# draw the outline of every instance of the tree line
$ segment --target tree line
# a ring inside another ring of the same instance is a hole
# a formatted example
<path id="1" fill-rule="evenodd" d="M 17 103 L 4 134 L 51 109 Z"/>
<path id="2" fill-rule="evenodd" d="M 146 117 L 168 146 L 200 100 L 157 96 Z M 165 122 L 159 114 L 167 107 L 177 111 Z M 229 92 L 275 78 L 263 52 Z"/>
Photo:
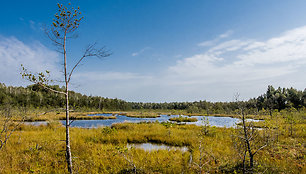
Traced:
<path id="1" fill-rule="evenodd" d="M 278 111 L 289 108 L 294 108 L 298 110 L 306 106 L 306 88 L 303 91 L 292 88 L 278 88 L 276 89 L 272 86 L 268 86 L 266 93 L 261 95 L 256 98 L 252 98 L 246 101 L 232 102 L 211 102 L 203 100 L 192 102 L 173 102 L 155 103 L 133 102 L 129 102 L 118 99 L 113 99 L 97 96 L 88 96 L 70 90 L 69 103 L 70 107 L 74 110 L 84 110 L 113 111 L 118 110 L 123 111 L 147 109 L 152 110 L 184 110 L 190 113 L 221 114 L 235 114 L 241 103 L 245 106 L 247 111 L 251 113 L 262 112 L 264 111 L 268 113 L 278 109 Z M 36 109 L 38 108 L 42 109 L 59 108 L 63 108 L 65 105 L 65 96 L 60 94 L 51 92 L 38 85 L 30 85 L 26 87 L 19 87 L 7 86 L 0 82 L 0 106 L 7 104 L 16 107 L 24 107 Z M 65 91 L 65 87 L 59 87 L 58 85 L 50 86 L 50 88 L 59 91 Z"/>
<path id="2" fill-rule="evenodd" d="M 7 86 L 0 82 L 0 105 L 10 104 L 10 105 L 18 107 L 26 107 L 35 109 L 39 108 L 43 109 L 58 108 L 63 108 L 65 105 L 65 96 L 61 94 L 57 93 L 50 92 L 49 90 L 44 88 L 39 85 L 33 84 L 35 85 L 30 85 L 26 87 L 19 87 Z M 131 110 L 129 103 L 119 99 L 111 99 L 102 97 L 94 96 L 89 96 L 79 93 L 72 91 L 68 91 L 70 92 L 69 101 L 70 107 L 75 110 L 86 110 L 90 109 L 99 110 Z M 65 91 L 65 87 L 59 87 L 58 85 L 50 86 L 50 88 L 59 91 Z"/>

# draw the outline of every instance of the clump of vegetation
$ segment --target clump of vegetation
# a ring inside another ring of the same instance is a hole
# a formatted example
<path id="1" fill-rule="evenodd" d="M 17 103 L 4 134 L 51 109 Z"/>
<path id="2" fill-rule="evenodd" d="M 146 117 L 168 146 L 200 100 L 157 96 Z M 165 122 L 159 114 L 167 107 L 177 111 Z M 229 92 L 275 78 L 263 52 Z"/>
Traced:
<path id="1" fill-rule="evenodd" d="M 97 120 L 112 119 L 116 119 L 116 116 L 71 116 L 70 119 L 73 120 Z M 59 120 L 64 120 L 67 118 L 63 117 L 60 117 Z"/>
<path id="2" fill-rule="evenodd" d="M 128 117 L 144 118 L 155 118 L 160 117 L 160 115 L 156 113 L 152 112 L 125 112 L 127 113 L 122 113 L 122 115 L 124 115 Z"/>
<path id="3" fill-rule="evenodd" d="M 183 122 L 194 122 L 198 121 L 197 118 L 186 117 L 180 116 L 178 117 L 174 117 L 169 119 L 170 121 Z"/>

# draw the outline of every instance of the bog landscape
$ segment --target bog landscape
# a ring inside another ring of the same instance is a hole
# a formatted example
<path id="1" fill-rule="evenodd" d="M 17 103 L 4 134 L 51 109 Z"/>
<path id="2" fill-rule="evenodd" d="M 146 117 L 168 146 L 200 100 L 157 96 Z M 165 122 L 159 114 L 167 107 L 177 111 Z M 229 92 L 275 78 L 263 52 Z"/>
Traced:
<path id="1" fill-rule="evenodd" d="M 261 96 L 247 101 L 223 102 L 214 103 L 205 101 L 193 102 L 151 103 L 142 103 L 126 102 L 122 100 L 88 96 L 70 91 L 70 136 L 73 170 L 79 173 L 202 173 L 238 173 L 247 172 L 262 173 L 301 173 L 305 172 L 305 115 L 305 92 L 292 89 L 275 89 L 270 85 L 267 92 Z M 1 110 L 2 125 L 1 130 L 1 173 L 66 173 L 67 169 L 65 145 L 65 112 L 63 108 L 65 104 L 65 98 L 36 85 L 32 85 L 25 88 L 6 86 L 2 83 L 0 91 L 2 105 Z M 51 86 L 52 89 L 62 91 L 58 86 Z M 8 100 L 10 104 L 5 104 Z"/>
<path id="2" fill-rule="evenodd" d="M 306 173 L 306 88 L 299 88 L 305 84 L 305 58 L 303 45 L 291 45 L 285 48 L 284 45 L 301 41 L 303 44 L 305 26 L 287 32 L 278 39 L 273 38 L 265 42 L 245 41 L 232 40 L 211 48 L 203 54 L 199 54 L 183 59 L 178 54 L 177 64 L 170 66 L 166 74 L 156 76 L 145 74 L 107 72 L 108 77 L 99 75 L 104 73 L 93 73 L 84 65 L 93 58 L 102 59 L 91 65 L 95 68 L 97 63 L 102 64 L 116 55 L 119 49 L 112 50 L 95 42 L 89 45 L 81 52 L 75 40 L 80 31 L 85 31 L 88 16 L 98 16 L 100 2 L 95 6 L 86 4 L 85 8 L 94 12 L 82 13 L 82 2 L 80 6 L 63 1 L 45 12 L 55 14 L 49 17 L 51 22 L 40 29 L 39 33 L 43 31 L 45 38 L 57 52 L 52 52 L 38 43 L 39 50 L 28 48 L 20 52 L 23 43 L 15 38 L 0 37 L 0 59 L 1 69 L 0 88 L 0 173 L 153 173 L 200 173 Z M 147 2 L 113 1 L 103 4 L 109 8 L 124 10 L 119 13 L 111 13 L 109 21 L 115 16 L 120 21 L 113 26 L 120 25 L 120 29 L 136 34 L 123 24 L 125 19 L 140 3 L 145 7 L 137 7 L 143 12 L 132 17 L 146 24 L 146 15 L 155 14 L 155 5 Z M 229 31 L 210 41 L 199 43 L 203 47 L 209 47 L 230 36 L 234 31 Z M 239 53 L 235 62 L 228 64 L 221 61 L 231 61 L 217 56 L 231 56 L 240 49 L 244 52 L 258 48 L 243 55 Z M 15 62 L 13 67 L 18 67 L 13 77 L 9 73 L 10 61 L 17 60 L 19 56 L 23 58 Z M 154 47 L 146 47 L 130 56 L 134 57 L 152 51 Z M 144 69 L 149 72 L 152 61 L 147 67 L 141 67 L 138 60 L 131 60 L 135 65 L 134 69 Z M 93 79 L 92 83 L 86 83 L 89 87 L 78 92 L 80 82 Z M 263 91 L 248 98 L 243 96 L 257 88 Z M 130 64 L 121 62 L 115 59 L 120 69 L 127 68 Z M 195 5 L 185 4 L 186 9 L 198 10 Z M 162 7 L 168 1 L 154 1 Z M 28 53 L 33 56 L 29 62 L 25 58 Z M 55 69 L 50 61 L 57 58 Z M 174 10 L 181 1 L 168 8 Z M 10 51 L 14 47 L 8 43 L 16 42 L 18 46 Z M 208 69 L 204 76 L 199 69 Z M 220 99 L 225 95 L 231 98 L 226 100 Z M 79 59 L 74 58 L 76 53 L 80 53 Z M 45 60 L 39 61 L 44 55 L 48 55 Z M 293 78 L 291 73 L 296 73 L 298 78 Z M 35 67 L 30 61 L 38 61 Z M 281 39 L 285 40 L 283 45 L 279 44 Z M 103 94 L 95 93 L 95 88 Z M 204 95 L 213 97 L 207 100 Z M 99 28 L 98 17 L 95 22 Z M 236 93 L 226 94 L 229 90 Z M 61 71 L 57 75 L 54 69 Z M 102 89 L 102 85 L 111 87 Z M 140 38 L 151 38 L 147 35 Z M 288 37 L 296 37 L 288 41 Z M 104 97 L 103 93 L 111 97 Z M 198 77 L 203 78 L 196 82 Z M 285 79 L 290 75 L 290 80 Z M 94 31 L 90 34 L 98 34 Z M 270 57 L 269 51 L 273 52 Z"/>

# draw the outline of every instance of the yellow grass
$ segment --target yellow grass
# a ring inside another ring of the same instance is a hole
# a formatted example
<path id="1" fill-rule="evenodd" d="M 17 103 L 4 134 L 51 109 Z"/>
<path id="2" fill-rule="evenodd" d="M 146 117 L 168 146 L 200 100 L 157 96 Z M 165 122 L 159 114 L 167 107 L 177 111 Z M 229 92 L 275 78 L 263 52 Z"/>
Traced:
<path id="1" fill-rule="evenodd" d="M 71 141 L 74 169 L 79 173 L 122 173 L 131 171 L 132 167 L 123 156 L 123 154 L 131 161 L 135 164 L 139 173 L 198 173 L 198 167 L 194 164 L 199 162 L 200 153 L 199 148 L 201 142 L 203 160 L 208 163 L 204 165 L 203 170 L 210 173 L 234 172 L 241 162 L 236 150 L 233 146 L 232 137 L 234 134 L 233 128 L 223 128 L 209 127 L 208 135 L 204 136 L 199 135 L 201 127 L 193 125 L 177 125 L 169 123 L 141 123 L 137 124 L 129 123 L 116 124 L 111 127 L 102 127 L 94 129 L 71 128 Z M 65 128 L 57 121 L 51 121 L 45 126 L 39 126 L 23 125 L 16 131 L 15 131 L 5 147 L 0 150 L 0 173 L 66 173 L 65 152 Z M 271 143 L 271 145 L 261 151 L 255 156 L 256 168 L 257 172 L 278 173 L 306 173 L 305 150 L 306 127 L 304 121 L 294 125 L 294 132 L 292 136 L 289 133 L 289 125 L 284 121 L 276 120 L 272 120 L 269 124 L 281 123 L 277 130 L 278 140 Z M 160 143 L 175 146 L 187 146 L 190 150 L 184 153 L 178 150 L 160 150 L 151 152 L 140 149 L 129 149 L 120 153 L 119 149 L 125 148 L 127 143 L 147 143 L 145 142 Z M 53 118 L 59 118 L 59 114 L 51 116 Z M 277 129 L 273 128 L 274 137 Z M 190 155 L 192 155 L 192 161 L 190 164 Z"/>

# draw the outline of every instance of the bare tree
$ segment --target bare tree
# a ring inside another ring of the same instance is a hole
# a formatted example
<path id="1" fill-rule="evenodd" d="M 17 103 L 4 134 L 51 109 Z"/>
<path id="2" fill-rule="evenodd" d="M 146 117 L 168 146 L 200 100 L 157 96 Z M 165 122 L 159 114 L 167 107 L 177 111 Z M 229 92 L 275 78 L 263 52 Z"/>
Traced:
<path id="1" fill-rule="evenodd" d="M 115 149 L 116 149 L 118 154 L 122 156 L 128 163 L 132 168 L 131 174 L 132 173 L 136 174 L 138 169 L 137 168 L 135 162 L 134 162 L 132 157 L 131 154 L 128 153 L 129 149 L 129 148 L 117 146 Z"/>
<path id="2" fill-rule="evenodd" d="M 215 169 L 217 164 L 218 166 L 218 161 L 214 155 L 213 154 L 212 150 L 208 151 L 208 149 L 204 146 L 206 143 L 203 144 L 205 135 L 206 136 L 209 136 L 209 127 L 210 127 L 209 123 L 208 118 L 203 118 L 202 120 L 203 124 L 198 135 L 199 143 L 198 150 L 199 154 L 196 156 L 194 156 L 194 159 L 192 153 L 195 151 L 191 150 L 190 151 L 190 156 L 189 163 L 196 167 L 199 174 L 205 173 L 209 173 L 209 171 L 215 167 Z M 192 164 L 193 159 L 194 161 Z"/>
<path id="3" fill-rule="evenodd" d="M 11 136 L 16 130 L 23 122 L 25 118 L 25 116 L 26 110 L 20 110 L 15 116 L 15 117 L 18 116 L 21 118 L 14 118 L 13 110 L 12 109 L 10 105 L 5 105 L 0 111 L 0 125 L 1 123 L 0 132 L 0 150 L 5 146 Z"/>
<path id="4" fill-rule="evenodd" d="M 49 70 L 44 73 L 33 74 L 23 67 L 23 72 L 22 76 L 36 84 L 37 84 L 50 91 L 65 95 L 65 100 L 66 124 L 66 159 L 69 173 L 73 173 L 72 162 L 71 150 L 70 145 L 70 139 L 69 128 L 71 123 L 69 119 L 69 84 L 71 80 L 73 74 L 76 69 L 85 58 L 91 57 L 95 57 L 102 58 L 110 56 L 110 54 L 104 47 L 97 49 L 95 43 L 88 46 L 83 54 L 69 72 L 68 70 L 67 59 L 67 40 L 76 37 L 76 33 L 75 32 L 78 28 L 83 18 L 79 9 L 79 7 L 75 8 L 69 3 L 67 7 L 61 4 L 57 4 L 58 6 L 58 11 L 55 15 L 52 24 L 50 28 L 46 29 L 46 33 L 49 38 L 56 47 L 59 53 L 63 54 L 63 63 L 64 75 L 65 91 L 58 91 L 53 89 L 48 86 L 48 83 L 51 82 L 48 77 L 49 77 Z"/>
<path id="5" fill-rule="evenodd" d="M 239 95 L 240 94 L 236 94 L 235 99 L 238 104 L 239 109 L 241 117 L 242 125 L 243 126 L 238 126 L 236 130 L 236 133 L 233 140 L 235 149 L 237 150 L 239 155 L 242 160 L 243 169 L 243 173 L 244 173 L 248 172 L 246 164 L 247 156 L 249 157 L 249 171 L 252 172 L 254 167 L 254 157 L 257 153 L 257 152 L 261 150 L 267 146 L 270 140 L 270 139 L 266 137 L 260 136 L 259 132 L 254 126 L 254 125 L 252 121 L 247 122 L 245 116 L 246 118 L 246 113 L 244 105 L 244 103 L 240 101 L 238 101 Z"/>

